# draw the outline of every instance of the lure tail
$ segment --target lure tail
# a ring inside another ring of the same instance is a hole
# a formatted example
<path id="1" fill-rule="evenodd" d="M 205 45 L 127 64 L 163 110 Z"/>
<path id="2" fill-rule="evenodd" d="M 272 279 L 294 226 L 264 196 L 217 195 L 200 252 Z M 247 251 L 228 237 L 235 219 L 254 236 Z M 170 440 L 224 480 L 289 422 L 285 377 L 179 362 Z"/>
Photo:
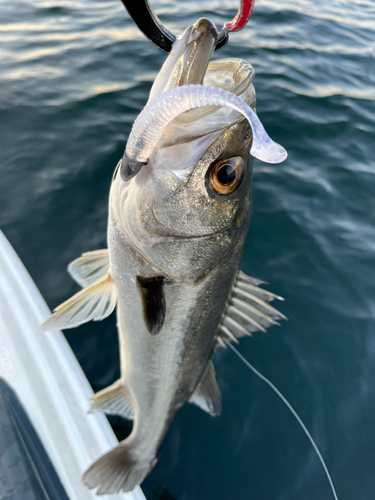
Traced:
<path id="1" fill-rule="evenodd" d="M 90 489 L 100 486 L 96 493 L 97 495 L 112 494 L 131 491 L 135 486 L 139 485 L 155 465 L 157 460 L 144 461 L 134 458 L 127 445 L 124 441 L 115 448 L 104 455 L 91 465 L 82 478 L 83 483 Z"/>

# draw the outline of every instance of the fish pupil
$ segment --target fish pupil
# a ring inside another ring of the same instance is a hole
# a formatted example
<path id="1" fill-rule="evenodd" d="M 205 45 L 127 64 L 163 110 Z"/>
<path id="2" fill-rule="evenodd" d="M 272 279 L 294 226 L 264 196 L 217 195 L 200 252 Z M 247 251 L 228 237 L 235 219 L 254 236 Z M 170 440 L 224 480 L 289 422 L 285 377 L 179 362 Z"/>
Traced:
<path id="1" fill-rule="evenodd" d="M 233 183 L 235 181 L 236 177 L 236 170 L 229 164 L 225 164 L 221 166 L 216 175 L 218 182 L 223 185 L 229 185 Z"/>

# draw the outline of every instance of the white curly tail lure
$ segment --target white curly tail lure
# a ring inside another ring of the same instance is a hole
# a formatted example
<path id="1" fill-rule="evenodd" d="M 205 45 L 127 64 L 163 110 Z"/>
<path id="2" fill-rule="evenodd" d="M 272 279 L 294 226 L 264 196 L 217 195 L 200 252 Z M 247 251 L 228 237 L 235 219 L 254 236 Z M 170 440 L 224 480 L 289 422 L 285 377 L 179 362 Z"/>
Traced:
<path id="1" fill-rule="evenodd" d="M 239 112 L 247 118 L 251 126 L 253 135 L 253 143 L 250 151 L 253 156 L 264 162 L 276 164 L 286 160 L 287 153 L 283 147 L 273 141 L 268 135 L 256 114 L 245 101 L 230 92 L 220 88 L 197 84 L 177 87 L 163 93 L 150 102 L 143 110 L 135 121 L 128 140 L 125 152 L 126 159 L 133 164 L 147 163 L 151 154 L 157 143 L 164 129 L 171 121 L 182 113 L 191 109 L 211 105 L 229 107 Z"/>

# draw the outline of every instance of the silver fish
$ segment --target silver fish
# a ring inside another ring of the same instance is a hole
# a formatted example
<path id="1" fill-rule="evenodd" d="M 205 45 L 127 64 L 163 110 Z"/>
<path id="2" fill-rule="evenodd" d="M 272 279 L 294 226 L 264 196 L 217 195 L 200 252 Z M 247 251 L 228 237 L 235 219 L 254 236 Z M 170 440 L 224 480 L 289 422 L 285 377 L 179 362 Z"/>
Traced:
<path id="1" fill-rule="evenodd" d="M 94 395 L 91 409 L 134 419 L 133 429 L 129 437 L 94 463 L 84 474 L 83 481 L 90 489 L 99 486 L 98 494 L 129 491 L 142 481 L 155 465 L 158 449 L 179 408 L 189 401 L 215 417 L 221 413 L 221 398 L 211 357 L 216 348 L 277 323 L 284 316 L 269 304 L 277 296 L 259 287 L 261 282 L 240 272 L 239 264 L 251 215 L 252 159 L 249 152 L 253 142 L 252 128 L 240 113 L 232 109 L 212 106 L 188 111 L 168 124 L 152 146 L 152 155 L 138 171 L 132 171 L 125 156 L 116 169 L 110 191 L 108 233 L 108 249 L 85 253 L 68 267 L 70 274 L 84 289 L 57 308 L 42 328 L 49 330 L 74 327 L 92 319 L 99 320 L 109 315 L 117 304 L 117 315 L 121 364 L 121 378 L 111 386 Z M 231 91 L 255 109 L 254 70 L 247 62 L 236 59 L 210 62 L 217 35 L 216 30 L 210 21 L 203 19 L 191 26 L 177 41 L 153 86 L 148 107 L 165 92 L 183 85 L 204 84 Z"/>

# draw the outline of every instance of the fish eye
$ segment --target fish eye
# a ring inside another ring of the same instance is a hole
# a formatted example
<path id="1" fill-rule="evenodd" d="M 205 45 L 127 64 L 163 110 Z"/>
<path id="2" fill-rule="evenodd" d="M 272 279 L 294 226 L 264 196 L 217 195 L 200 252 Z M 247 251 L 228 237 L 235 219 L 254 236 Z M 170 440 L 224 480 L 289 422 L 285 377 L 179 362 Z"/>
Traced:
<path id="1" fill-rule="evenodd" d="M 229 194 L 235 191 L 240 185 L 242 183 L 244 171 L 244 163 L 241 157 L 235 157 L 216 163 L 211 169 L 209 173 L 209 183 L 211 188 L 217 193 L 223 195 Z"/>

